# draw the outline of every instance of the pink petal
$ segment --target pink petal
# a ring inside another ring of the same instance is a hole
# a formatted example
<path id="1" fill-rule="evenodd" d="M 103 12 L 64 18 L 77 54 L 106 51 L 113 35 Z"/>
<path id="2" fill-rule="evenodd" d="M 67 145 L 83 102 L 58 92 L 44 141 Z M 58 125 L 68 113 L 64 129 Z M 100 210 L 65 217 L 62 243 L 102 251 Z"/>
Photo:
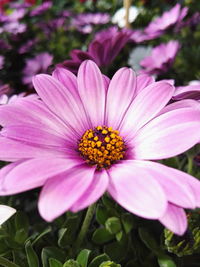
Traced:
<path id="1" fill-rule="evenodd" d="M 187 218 L 185 213 L 183 209 L 174 205 L 169 203 L 167 209 L 165 213 L 159 220 L 163 225 L 171 231 L 178 235 L 183 235 L 185 232 L 187 228 Z"/>
<path id="2" fill-rule="evenodd" d="M 50 146 L 65 147 L 69 144 L 68 143 L 65 139 L 57 135 L 52 131 L 50 130 L 46 130 L 40 127 L 32 126 L 28 125 L 24 124 L 26 125 L 18 125 L 6 127 L 3 128 L 1 132 L 1 136 L 8 138 L 14 139 L 14 140 L 22 142 L 26 144 L 35 145 L 33 144 L 45 146 Z"/>
<path id="3" fill-rule="evenodd" d="M 197 101 L 189 99 L 185 99 L 185 100 L 178 101 L 168 105 L 163 108 L 157 116 L 158 116 L 167 112 L 181 108 L 195 108 L 200 109 L 200 103 Z"/>
<path id="4" fill-rule="evenodd" d="M 73 73 L 66 69 L 61 67 L 58 67 L 53 71 L 52 76 L 61 82 L 71 93 L 75 99 L 78 98 L 80 98 L 77 87 L 77 79 L 75 75 Z"/>
<path id="5" fill-rule="evenodd" d="M 143 89 L 152 83 L 156 81 L 155 80 L 152 76 L 145 74 L 141 74 L 137 76 L 137 81 L 136 94 L 140 93 Z"/>
<path id="6" fill-rule="evenodd" d="M 0 125 L 5 126 L 22 125 L 27 124 L 32 126 L 35 125 L 39 127 L 47 129 L 51 129 L 58 134 L 62 136 L 68 137 L 69 140 L 76 140 L 73 134 L 69 134 L 70 130 L 61 120 L 50 111 L 42 101 L 35 101 L 25 98 L 27 99 L 21 99 L 16 101 L 12 104 L 8 104 L 6 105 L 0 106 Z"/>
<path id="7" fill-rule="evenodd" d="M 74 155 L 77 153 L 71 149 L 67 148 L 51 147 L 43 146 L 43 147 L 35 145 L 26 144 L 10 139 L 2 137 L 0 137 L 0 159 L 4 161 L 14 161 L 22 159 L 26 159 L 40 157 L 40 158 L 47 157 L 66 157 L 66 155 Z"/>
<path id="8" fill-rule="evenodd" d="M 106 171 L 101 171 L 103 172 L 96 171 L 94 175 L 94 178 L 91 184 L 86 191 L 81 197 L 70 209 L 73 212 L 77 212 L 89 206 L 95 202 L 103 195 L 107 188 L 109 180 L 107 179 L 109 179 L 108 175 Z"/>
<path id="9" fill-rule="evenodd" d="M 83 104 L 88 115 L 91 121 L 91 126 L 95 127 L 93 126 L 103 125 L 104 123 L 105 102 L 106 92 L 105 82 L 99 69 L 95 63 L 89 60 L 85 60 L 81 65 L 78 72 L 78 88 Z"/>
<path id="10" fill-rule="evenodd" d="M 196 183 L 198 183 L 198 187 L 200 190 L 200 182 L 187 174 L 177 170 L 158 163 L 147 161 L 135 161 L 135 164 L 146 169 L 157 181 L 162 187 L 166 194 L 167 198 L 168 201 L 181 207 L 188 208 L 195 208 L 197 205 L 194 192 L 193 191 L 190 185 L 190 181 L 196 180 Z"/>
<path id="11" fill-rule="evenodd" d="M 55 114 L 73 131 L 75 135 L 80 137 L 85 131 L 88 127 L 87 119 L 81 103 L 79 98 L 74 98 L 70 91 L 63 85 L 57 80 L 51 76 L 46 74 L 39 74 L 34 77 L 33 80 L 34 87 L 41 98 L 51 111 Z"/>
<path id="12" fill-rule="evenodd" d="M 39 201 L 38 205 L 41 216 L 47 221 L 51 221 L 65 212 L 70 209 L 71 206 L 76 203 L 87 190 L 92 182 L 93 180 L 95 169 L 84 165 L 85 166 L 79 166 L 78 168 L 74 168 L 64 173 L 59 175 L 53 179 L 48 180 L 42 190 Z"/>
<path id="13" fill-rule="evenodd" d="M 120 131 L 122 135 L 127 137 L 127 139 L 131 139 L 138 130 L 140 128 L 155 116 L 170 100 L 174 90 L 174 87 L 167 83 L 160 82 L 156 82 L 149 85 L 138 94 L 132 103 L 123 120 Z"/>
<path id="14" fill-rule="evenodd" d="M 159 184 L 148 171 L 145 170 L 142 166 L 138 166 L 135 162 L 131 160 L 127 160 L 121 164 L 115 165 L 109 170 L 110 176 L 110 182 L 108 191 L 115 200 L 122 206 L 129 211 L 139 216 L 151 219 L 155 219 L 161 217 L 164 213 L 166 209 L 167 204 L 167 200 L 165 194 L 163 190 Z"/>
<path id="15" fill-rule="evenodd" d="M 122 68 L 116 72 L 111 81 L 108 90 L 106 101 L 106 115 L 105 124 L 111 126 L 115 129 L 118 129 L 118 127 L 127 110 L 130 105 L 132 100 L 135 93 L 136 83 L 136 78 L 135 74 L 132 69 L 126 68 Z"/>
<path id="16" fill-rule="evenodd" d="M 80 165 L 82 162 L 76 159 L 44 158 L 46 159 L 39 158 L 33 159 L 22 162 L 14 166 L 12 164 L 11 169 L 6 169 L 5 172 L 2 168 L 0 171 L 1 186 L 0 190 L 0 194 L 7 195 L 18 193 L 38 187 L 42 186 L 45 182 L 48 179 L 70 169 L 75 166 Z M 5 175 L 6 171 L 8 173 Z"/>
<path id="17" fill-rule="evenodd" d="M 135 159 L 162 159 L 172 157 L 184 152 L 196 144 L 200 139 L 200 133 L 198 130 L 200 126 L 200 111 L 194 109 L 188 108 L 181 108 L 161 115 L 155 118 L 147 124 L 138 132 L 136 137 L 131 141 L 131 146 L 134 147 L 133 152 Z"/>

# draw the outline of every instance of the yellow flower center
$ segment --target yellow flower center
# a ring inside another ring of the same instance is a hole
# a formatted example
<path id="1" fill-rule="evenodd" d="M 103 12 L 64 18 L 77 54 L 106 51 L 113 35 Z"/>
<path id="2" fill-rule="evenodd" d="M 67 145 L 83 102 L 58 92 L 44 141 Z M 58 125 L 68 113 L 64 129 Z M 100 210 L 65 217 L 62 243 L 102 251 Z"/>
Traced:
<path id="1" fill-rule="evenodd" d="M 113 130 L 112 127 L 100 126 L 87 130 L 83 135 L 78 145 L 78 149 L 81 155 L 86 161 L 89 165 L 97 165 L 97 169 L 99 170 L 103 168 L 108 168 L 115 162 L 124 158 L 126 148 L 124 142 L 122 138 L 119 134 L 119 131 Z"/>

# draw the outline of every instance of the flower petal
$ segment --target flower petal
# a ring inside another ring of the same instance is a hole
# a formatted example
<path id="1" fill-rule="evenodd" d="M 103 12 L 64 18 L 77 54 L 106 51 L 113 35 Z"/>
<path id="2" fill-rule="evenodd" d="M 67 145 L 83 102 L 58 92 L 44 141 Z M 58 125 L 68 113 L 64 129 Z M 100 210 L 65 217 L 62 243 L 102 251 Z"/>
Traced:
<path id="1" fill-rule="evenodd" d="M 69 135 L 70 129 L 54 114 L 50 111 L 42 101 L 35 101 L 25 98 L 27 99 L 16 100 L 13 104 L 9 104 L 0 106 L 0 124 L 3 126 L 24 125 L 24 124 L 33 126 L 34 125 L 41 128 L 50 129 L 54 131 L 58 134 L 62 136 L 68 136 L 69 140 L 75 139 L 74 134 Z"/>
<path id="2" fill-rule="evenodd" d="M 174 205 L 169 203 L 167 209 L 165 213 L 159 220 L 163 225 L 171 231 L 178 235 L 183 235 L 185 232 L 187 228 L 187 218 L 185 213 L 183 209 Z"/>
<path id="3" fill-rule="evenodd" d="M 21 142 L 0 136 L 0 159 L 4 161 L 14 161 L 23 159 L 27 159 L 39 157 L 41 158 L 46 157 L 50 157 L 50 156 L 54 158 L 57 157 L 66 157 L 66 155 L 71 154 L 75 155 L 76 153 L 72 149 L 64 148 L 43 146 L 43 147 L 35 145 L 31 145 L 25 144 Z"/>
<path id="4" fill-rule="evenodd" d="M 129 211 L 139 216 L 146 218 L 152 219 L 156 219 L 162 216 L 166 209 L 167 204 L 167 200 L 165 194 L 163 190 L 159 184 L 145 168 L 136 164 L 131 160 L 127 160 L 121 164 L 117 164 L 112 167 L 109 171 L 110 175 L 110 182 L 108 190 L 112 197 L 122 206 Z"/>
<path id="5" fill-rule="evenodd" d="M 131 142 L 133 148 L 133 152 L 135 159 L 149 159 L 154 160 L 167 158 L 175 156 L 187 150 L 196 144 L 200 139 L 200 133 L 198 130 L 200 126 L 200 111 L 195 109 L 187 108 L 180 108 L 182 109 L 173 110 L 170 112 L 165 113 L 155 118 L 150 122 L 143 127 L 137 134 Z"/>
<path id="6" fill-rule="evenodd" d="M 24 161 L 19 164 L 16 164 L 12 169 L 6 169 L 7 174 L 4 176 L 1 174 L 5 174 L 4 168 L 0 170 L 1 186 L 0 190 L 0 194 L 7 195 L 13 194 L 21 192 L 41 186 L 45 183 L 46 180 L 67 170 L 73 167 L 81 164 L 82 162 L 77 159 L 73 159 L 47 158 L 43 159 L 38 157 L 37 159 L 33 159 Z"/>
<path id="7" fill-rule="evenodd" d="M 53 71 L 52 76 L 61 82 L 71 93 L 75 99 L 80 97 L 78 93 L 77 84 L 77 79 L 75 75 L 73 73 L 66 69 L 61 67 L 58 67 Z"/>
<path id="8" fill-rule="evenodd" d="M 197 205 L 195 195 L 190 185 L 190 181 L 196 180 L 196 183 L 198 183 L 200 189 L 200 182 L 189 175 L 177 170 L 158 163 L 147 161 L 135 161 L 135 163 L 144 168 L 153 176 L 162 187 L 166 194 L 167 198 L 168 201 L 172 203 L 181 207 L 194 209 Z"/>
<path id="9" fill-rule="evenodd" d="M 140 93 L 142 90 L 152 83 L 156 81 L 155 80 L 152 76 L 145 74 L 141 74 L 137 76 L 137 81 L 136 94 Z"/>
<path id="10" fill-rule="evenodd" d="M 94 178 L 91 184 L 86 191 L 81 197 L 70 209 L 72 212 L 76 212 L 85 208 L 89 206 L 95 202 L 103 195 L 106 190 L 108 185 L 109 179 L 108 175 L 106 171 L 101 171 L 103 172 L 96 171 L 94 175 Z"/>
<path id="11" fill-rule="evenodd" d="M 71 206 L 78 201 L 81 197 L 87 190 L 93 180 L 95 168 L 88 168 L 88 166 L 83 165 L 76 168 L 71 169 L 67 172 L 65 172 L 52 179 L 48 180 L 42 190 L 39 201 L 38 205 L 40 214 L 45 220 L 50 221 L 54 220 L 54 219 L 62 214 L 66 211 L 70 209 Z"/>
<path id="12" fill-rule="evenodd" d="M 16 213 L 16 210 L 14 208 L 4 205 L 0 205 L 0 225 L 2 224 L 6 221 L 15 213 Z"/>
<path id="13" fill-rule="evenodd" d="M 34 77 L 33 80 L 34 87 L 41 98 L 51 111 L 59 117 L 68 127 L 76 136 L 80 137 L 85 131 L 88 127 L 87 119 L 81 103 L 79 98 L 74 98 L 70 91 L 62 84 L 57 80 L 51 76 L 46 74 L 39 74 Z"/>
<path id="14" fill-rule="evenodd" d="M 116 72 L 111 81 L 108 90 L 106 101 L 106 115 L 105 124 L 111 126 L 115 129 L 118 129 L 118 127 L 127 110 L 130 105 L 132 100 L 135 93 L 136 83 L 136 78 L 135 74 L 133 70 L 129 68 L 122 68 Z"/>
<path id="15" fill-rule="evenodd" d="M 86 111 L 91 121 L 91 126 L 96 127 L 94 126 L 102 125 L 104 124 L 105 102 L 106 95 L 106 91 L 105 82 L 99 69 L 95 63 L 89 60 L 85 60 L 81 65 L 78 72 L 78 87 L 79 93 Z"/>
<path id="16" fill-rule="evenodd" d="M 150 120 L 168 103 L 172 96 L 174 90 L 173 86 L 167 83 L 161 82 L 156 82 L 150 84 L 137 95 L 128 110 L 124 118 L 121 127 L 121 131 L 120 129 L 121 134 L 127 137 L 127 139 L 131 139 L 138 130 L 140 128 Z"/>

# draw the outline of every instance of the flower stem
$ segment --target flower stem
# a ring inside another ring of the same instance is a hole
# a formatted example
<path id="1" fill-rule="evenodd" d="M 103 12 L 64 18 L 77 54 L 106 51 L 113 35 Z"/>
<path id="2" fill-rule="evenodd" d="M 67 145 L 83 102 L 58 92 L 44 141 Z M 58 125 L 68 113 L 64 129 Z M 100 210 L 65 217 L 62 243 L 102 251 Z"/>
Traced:
<path id="1" fill-rule="evenodd" d="M 129 11 L 131 4 L 132 0 L 124 0 L 123 3 L 125 11 L 125 26 L 126 28 L 130 28 L 129 15 Z"/>
<path id="2" fill-rule="evenodd" d="M 81 229 L 77 238 L 77 240 L 75 246 L 75 250 L 79 250 L 78 249 L 81 245 L 83 241 L 89 227 L 96 207 L 96 203 L 95 203 L 91 205 L 88 209 L 85 216 Z"/>

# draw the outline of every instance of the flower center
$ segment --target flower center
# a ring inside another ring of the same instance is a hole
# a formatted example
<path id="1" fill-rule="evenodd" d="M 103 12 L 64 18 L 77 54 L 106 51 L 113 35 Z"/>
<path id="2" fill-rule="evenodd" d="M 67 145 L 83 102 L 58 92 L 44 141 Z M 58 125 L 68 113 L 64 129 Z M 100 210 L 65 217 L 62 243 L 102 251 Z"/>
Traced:
<path id="1" fill-rule="evenodd" d="M 97 169 L 99 170 L 103 168 L 108 168 L 115 162 L 124 158 L 126 148 L 124 142 L 122 138 L 119 134 L 119 131 L 113 130 L 112 127 L 100 126 L 87 130 L 83 135 L 78 145 L 78 149 L 81 155 L 86 161 L 89 165 L 97 165 Z"/>

